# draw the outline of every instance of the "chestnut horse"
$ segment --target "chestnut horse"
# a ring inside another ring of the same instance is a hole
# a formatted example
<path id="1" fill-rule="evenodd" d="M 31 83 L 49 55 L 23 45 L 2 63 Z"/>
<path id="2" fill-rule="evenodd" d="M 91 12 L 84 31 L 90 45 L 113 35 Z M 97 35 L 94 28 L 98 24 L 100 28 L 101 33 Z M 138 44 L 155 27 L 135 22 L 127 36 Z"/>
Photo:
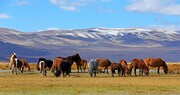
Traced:
<path id="1" fill-rule="evenodd" d="M 82 68 L 80 67 L 83 67 L 84 73 L 85 73 L 87 62 L 85 59 L 81 59 L 80 63 L 76 63 L 77 67 L 77 71 L 79 74 L 79 67 L 81 71 L 82 74 Z"/>
<path id="2" fill-rule="evenodd" d="M 168 66 L 167 66 L 165 61 L 160 58 L 145 58 L 144 61 L 148 68 L 149 66 L 154 67 L 158 67 L 157 72 L 157 74 L 160 74 L 159 70 L 161 66 L 164 68 L 164 73 L 167 74 L 168 72 Z"/>
<path id="3" fill-rule="evenodd" d="M 113 62 L 110 67 L 111 67 L 111 71 L 112 77 L 114 77 L 115 71 L 116 70 L 118 70 L 118 76 L 122 75 L 123 76 L 122 70 L 123 70 L 122 66 L 118 63 Z"/>
<path id="4" fill-rule="evenodd" d="M 51 68 L 51 72 L 55 74 L 54 75 L 57 77 L 60 76 L 61 72 L 61 70 L 60 66 L 63 61 L 63 59 L 61 59 L 57 57 L 58 58 L 54 58 L 53 60 L 53 64 Z"/>
<path id="5" fill-rule="evenodd" d="M 149 69 L 148 68 L 142 59 L 133 59 L 130 65 L 129 71 L 130 69 L 130 76 L 133 68 L 134 68 L 134 72 L 136 77 L 136 69 L 139 69 L 139 76 L 143 75 L 143 71 L 146 75 L 147 77 L 149 73 Z"/>
<path id="6" fill-rule="evenodd" d="M 129 70 L 127 64 L 128 63 L 124 60 L 120 60 L 119 63 L 121 65 L 122 69 L 122 76 L 126 76 L 124 75 L 128 76 L 129 74 Z"/>
<path id="7" fill-rule="evenodd" d="M 98 67 L 98 64 L 96 60 L 97 59 L 91 59 L 88 63 L 88 71 L 91 77 L 93 77 L 93 73 L 94 75 L 95 78 L 96 76 L 97 71 Z"/>
<path id="8" fill-rule="evenodd" d="M 98 66 L 102 67 L 106 67 L 104 68 L 104 72 L 105 74 L 105 68 L 107 70 L 107 75 L 108 73 L 108 66 L 112 65 L 111 64 L 111 61 L 107 59 L 97 58 L 96 59 Z"/>
<path id="9" fill-rule="evenodd" d="M 24 67 L 28 68 L 28 71 L 30 71 L 30 67 L 26 59 L 22 58 L 20 60 L 22 63 L 22 74 L 24 70 Z"/>
<path id="10" fill-rule="evenodd" d="M 61 71 L 63 73 L 63 77 L 65 77 L 67 74 L 69 76 L 70 71 L 71 73 L 71 67 L 74 62 L 78 63 L 79 64 L 81 60 L 81 56 L 80 58 L 79 54 L 74 54 L 74 55 L 66 57 L 66 58 L 61 57 L 57 57 L 53 59 L 53 64 L 51 70 L 52 74 L 53 72 L 56 77 L 57 77 L 61 75 Z M 66 71 L 66 75 L 64 74 Z"/>

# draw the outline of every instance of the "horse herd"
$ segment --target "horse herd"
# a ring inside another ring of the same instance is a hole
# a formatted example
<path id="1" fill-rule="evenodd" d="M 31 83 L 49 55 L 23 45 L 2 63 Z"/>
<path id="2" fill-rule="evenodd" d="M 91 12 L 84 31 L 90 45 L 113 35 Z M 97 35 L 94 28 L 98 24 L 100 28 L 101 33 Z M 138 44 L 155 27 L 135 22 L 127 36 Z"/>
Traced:
<path id="1" fill-rule="evenodd" d="M 149 73 L 149 66 L 154 67 L 158 67 L 157 72 L 159 74 L 160 74 L 159 69 L 160 71 L 160 67 L 163 67 L 165 75 L 166 74 L 168 73 L 168 68 L 165 61 L 164 61 L 160 58 L 152 58 L 138 59 L 137 58 L 133 59 L 129 65 L 129 67 L 125 60 L 121 60 L 118 62 L 112 62 L 108 59 L 99 58 L 93 59 L 91 59 L 88 63 L 85 59 L 81 59 L 80 55 L 78 53 L 73 55 L 65 57 L 57 57 L 52 60 L 48 60 L 44 58 L 39 58 L 38 62 L 37 63 L 37 70 L 39 70 L 41 74 L 41 75 L 46 76 L 47 71 L 47 67 L 54 75 L 54 76 L 58 77 L 62 74 L 63 77 L 70 76 L 71 71 L 71 67 L 74 62 L 76 63 L 77 67 L 77 71 L 78 73 L 80 69 L 82 74 L 82 67 L 84 71 L 83 70 L 84 74 L 87 66 L 88 64 L 88 73 L 89 73 L 91 77 L 96 76 L 97 72 L 98 74 L 98 69 L 99 67 L 104 68 L 104 72 L 108 73 L 108 69 L 110 66 L 112 77 L 114 77 L 115 72 L 117 69 L 118 75 L 119 76 L 131 76 L 131 73 L 134 68 L 134 75 L 137 75 L 136 72 L 137 69 L 139 69 L 139 76 L 143 76 L 143 72 L 147 77 Z M 12 54 L 9 58 L 10 64 L 10 68 L 13 74 L 15 73 L 18 74 L 18 69 L 19 71 L 19 73 L 23 73 L 24 69 L 24 67 L 27 67 L 30 72 L 30 67 L 25 59 L 19 58 Z"/>

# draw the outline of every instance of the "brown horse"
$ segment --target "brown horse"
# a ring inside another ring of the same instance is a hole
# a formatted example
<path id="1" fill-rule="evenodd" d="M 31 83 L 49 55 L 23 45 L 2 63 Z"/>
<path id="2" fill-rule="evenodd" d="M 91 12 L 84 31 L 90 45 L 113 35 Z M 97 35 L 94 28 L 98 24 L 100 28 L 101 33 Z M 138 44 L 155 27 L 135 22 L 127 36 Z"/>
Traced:
<path id="1" fill-rule="evenodd" d="M 22 58 L 20 60 L 22 63 L 23 71 L 25 66 L 28 70 L 29 71 L 30 71 L 30 67 L 26 59 Z"/>
<path id="2" fill-rule="evenodd" d="M 58 58 L 54 58 L 53 60 L 53 64 L 51 68 L 51 72 L 54 73 L 54 74 L 56 77 L 60 76 L 61 71 L 60 70 L 60 66 L 63 61 L 63 59 L 61 59 L 57 57 Z"/>
<path id="3" fill-rule="evenodd" d="M 110 67 L 111 67 L 111 71 L 112 77 L 114 77 L 115 71 L 116 70 L 118 70 L 118 76 L 123 75 L 122 70 L 123 70 L 121 65 L 118 63 L 113 62 Z"/>
<path id="4" fill-rule="evenodd" d="M 149 71 L 149 69 L 148 68 L 142 59 L 133 59 L 130 65 L 129 71 L 130 69 L 130 76 L 133 68 L 134 68 L 134 71 L 136 77 L 136 69 L 139 69 L 139 76 L 144 74 L 142 73 L 144 72 L 148 77 Z"/>
<path id="5" fill-rule="evenodd" d="M 79 67 L 81 71 L 82 74 L 82 68 L 81 68 L 82 66 L 84 70 L 84 74 L 85 72 L 87 64 L 87 61 L 85 59 L 81 59 L 80 63 L 76 63 L 77 67 L 77 71 L 79 74 Z"/>
<path id="6" fill-rule="evenodd" d="M 160 58 L 145 58 L 144 61 L 148 68 L 149 66 L 154 67 L 158 67 L 157 72 L 159 74 L 160 74 L 159 70 L 161 66 L 164 68 L 164 73 L 167 74 L 168 72 L 168 66 L 167 66 L 165 61 Z"/>
<path id="7" fill-rule="evenodd" d="M 125 73 L 127 77 L 129 74 L 129 70 L 127 64 L 128 63 L 124 60 L 120 60 L 119 63 L 121 65 L 122 69 L 123 76 L 125 76 Z"/>
<path id="8" fill-rule="evenodd" d="M 107 59 L 97 58 L 96 59 L 96 60 L 98 64 L 98 66 L 102 67 L 106 67 L 104 68 L 104 72 L 105 74 L 105 68 L 107 70 L 107 75 L 108 73 L 108 66 L 112 65 L 111 64 L 111 61 Z"/>

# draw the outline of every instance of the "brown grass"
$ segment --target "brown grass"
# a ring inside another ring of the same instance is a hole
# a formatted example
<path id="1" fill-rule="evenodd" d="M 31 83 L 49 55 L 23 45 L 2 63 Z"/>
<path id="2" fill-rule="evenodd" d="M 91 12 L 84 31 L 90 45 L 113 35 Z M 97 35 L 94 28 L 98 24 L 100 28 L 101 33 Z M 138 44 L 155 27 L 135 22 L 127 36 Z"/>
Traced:
<path id="1" fill-rule="evenodd" d="M 169 69 L 169 73 L 178 74 L 180 74 L 180 62 L 166 62 L 169 64 L 167 64 Z M 7 62 L 0 62 L 0 69 L 4 70 L 8 70 L 9 68 L 9 63 Z M 29 64 L 31 68 L 31 70 L 36 70 L 36 63 L 31 63 Z M 72 66 L 72 70 L 76 70 L 77 66 L 76 68 L 76 64 L 73 64 Z M 155 68 L 151 67 L 150 67 L 150 70 L 157 70 L 156 66 Z M 162 66 L 161 69 L 162 70 L 163 70 Z M 100 68 L 101 70 L 104 68 Z M 26 67 L 25 70 L 27 69 Z"/>

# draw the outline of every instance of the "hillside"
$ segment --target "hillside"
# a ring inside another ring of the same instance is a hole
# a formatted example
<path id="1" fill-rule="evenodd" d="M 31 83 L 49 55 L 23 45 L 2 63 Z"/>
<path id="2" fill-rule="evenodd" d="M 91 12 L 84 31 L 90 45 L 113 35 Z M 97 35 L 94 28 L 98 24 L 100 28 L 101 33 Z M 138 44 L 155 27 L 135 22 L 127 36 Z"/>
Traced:
<path id="1" fill-rule="evenodd" d="M 11 53 L 16 52 L 19 57 L 23 57 L 27 59 L 32 62 L 36 62 L 38 57 L 43 57 L 51 59 L 57 56 L 66 56 L 71 55 L 75 53 L 80 53 L 81 57 L 88 59 L 99 57 L 108 58 L 113 61 L 117 61 L 120 59 L 125 59 L 129 61 L 133 58 L 157 57 L 160 57 L 168 61 L 180 61 L 178 57 L 180 54 L 180 32 L 176 31 L 170 31 L 159 29 L 154 29 L 132 28 L 91 28 L 87 29 L 65 30 L 47 30 L 36 32 L 23 32 L 15 30 L 3 28 L 0 28 L 0 52 L 1 50 L 0 58 L 5 61 Z"/>

